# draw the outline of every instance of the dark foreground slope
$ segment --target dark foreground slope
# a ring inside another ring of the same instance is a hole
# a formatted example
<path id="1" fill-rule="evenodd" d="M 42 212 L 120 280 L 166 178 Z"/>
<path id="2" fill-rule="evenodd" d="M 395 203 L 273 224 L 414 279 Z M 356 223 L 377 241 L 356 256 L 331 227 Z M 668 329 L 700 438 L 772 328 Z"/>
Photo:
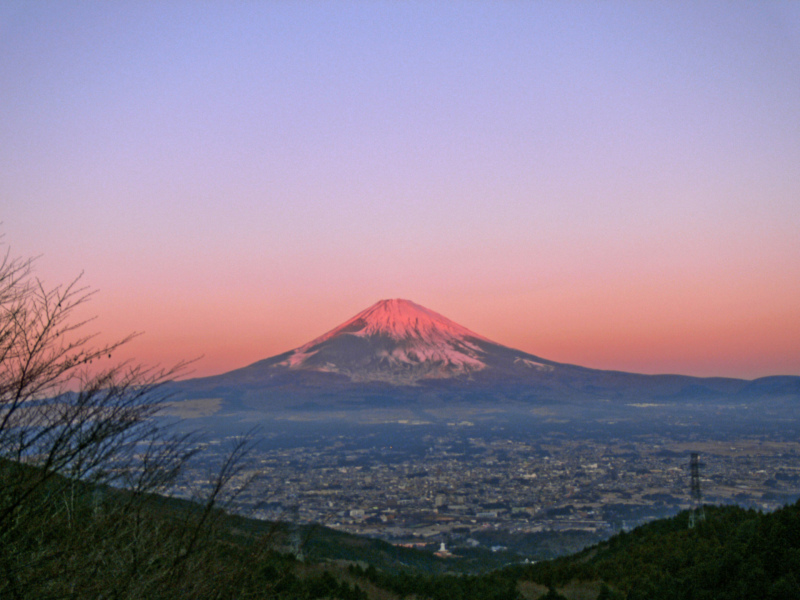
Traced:
<path id="1" fill-rule="evenodd" d="M 395 578 L 419 592 L 433 583 L 444 588 L 465 587 L 461 598 L 516 598 L 515 592 L 499 595 L 494 576 L 445 577 L 444 572 L 452 568 L 471 568 L 468 561 L 450 562 L 427 553 L 317 527 L 299 527 L 232 516 L 213 506 L 132 491 L 92 485 L 51 474 L 42 469 L 0 459 L 0 491 L 8 499 L 16 497 L 22 501 L 2 505 L 17 512 L 11 526 L 0 533 L 0 598 L 29 599 L 56 598 L 204 598 L 337 599 L 346 600 L 390 599 L 402 597 L 391 589 Z M 382 582 L 370 576 L 379 571 L 389 578 Z M 480 590 L 493 590 L 491 596 L 476 593 Z"/>
<path id="2" fill-rule="evenodd" d="M 688 512 L 684 512 L 671 519 L 661 520 L 645 525 L 627 533 L 621 533 L 604 542 L 572 556 L 530 566 L 507 569 L 506 575 L 560 590 L 567 596 L 578 594 L 580 589 L 594 597 L 656 600 L 699 599 L 732 600 L 800 599 L 800 502 L 768 514 L 730 506 L 705 508 L 706 519 L 693 529 L 688 528 Z"/>

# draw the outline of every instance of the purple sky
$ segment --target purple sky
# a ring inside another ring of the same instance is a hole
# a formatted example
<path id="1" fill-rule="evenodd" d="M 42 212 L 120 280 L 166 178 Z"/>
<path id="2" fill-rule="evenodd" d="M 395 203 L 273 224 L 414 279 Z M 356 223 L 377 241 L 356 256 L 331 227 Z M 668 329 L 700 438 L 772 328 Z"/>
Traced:
<path id="1" fill-rule="evenodd" d="M 125 352 L 144 361 L 166 363 L 202 355 L 195 374 L 214 374 L 288 350 L 325 332 L 381 298 L 409 298 L 495 341 L 554 360 L 621 370 L 749 377 L 800 373 L 800 10 L 798 2 L 18 2 L 8 0 L 0 6 L 0 228 L 14 255 L 40 255 L 37 272 L 51 285 L 83 273 L 86 283 L 101 290 L 92 304 L 96 328 L 109 337 L 145 331 Z"/>

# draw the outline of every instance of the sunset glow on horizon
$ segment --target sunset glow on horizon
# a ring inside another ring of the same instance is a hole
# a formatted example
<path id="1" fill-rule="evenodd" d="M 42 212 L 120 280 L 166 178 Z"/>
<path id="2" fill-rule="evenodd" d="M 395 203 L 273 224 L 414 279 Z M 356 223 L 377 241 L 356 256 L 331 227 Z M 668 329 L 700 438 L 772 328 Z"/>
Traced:
<path id="1" fill-rule="evenodd" d="M 384 298 L 408 298 L 498 343 L 559 362 L 623 371 L 751 378 L 779 374 L 800 375 L 800 3 L 516 2 L 427 3 L 307 2 L 31 3 L 11 0 L 0 6 L 0 232 L 12 256 L 37 256 L 36 273 L 50 286 L 84 273 L 82 281 L 99 291 L 89 308 L 103 340 L 143 331 L 118 357 L 168 365 L 195 357 L 194 376 L 218 374 L 301 346 Z"/>

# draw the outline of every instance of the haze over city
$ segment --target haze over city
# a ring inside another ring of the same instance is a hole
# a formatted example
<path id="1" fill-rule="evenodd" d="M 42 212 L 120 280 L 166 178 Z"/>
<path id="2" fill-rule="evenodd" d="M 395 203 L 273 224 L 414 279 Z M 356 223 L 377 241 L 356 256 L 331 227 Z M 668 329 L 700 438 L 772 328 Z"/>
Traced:
<path id="1" fill-rule="evenodd" d="M 800 373 L 800 9 L 797 3 L 540 2 L 466 3 L 99 3 L 10 1 L 0 6 L 0 228 L 13 255 L 38 256 L 37 272 L 50 286 L 77 276 L 99 292 L 89 306 L 104 340 L 143 331 L 120 355 L 165 364 L 196 357 L 195 376 L 221 373 L 300 346 L 383 298 L 411 299 L 498 343 L 561 362 L 634 372 L 749 377 Z"/>

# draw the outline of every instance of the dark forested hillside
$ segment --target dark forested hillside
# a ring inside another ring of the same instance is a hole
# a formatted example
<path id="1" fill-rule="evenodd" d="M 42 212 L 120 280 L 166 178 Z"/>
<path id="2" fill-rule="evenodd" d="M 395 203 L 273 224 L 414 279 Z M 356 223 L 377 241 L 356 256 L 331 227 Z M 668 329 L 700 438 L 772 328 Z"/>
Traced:
<path id="1" fill-rule="evenodd" d="M 557 590 L 575 582 L 602 582 L 600 597 L 655 600 L 700 599 L 731 600 L 800 599 L 800 502 L 768 514 L 731 506 L 705 508 L 706 518 L 691 530 L 688 526 L 689 512 L 684 512 L 671 519 L 657 521 L 615 536 L 578 554 L 535 565 L 511 569 L 506 572 Z"/>

